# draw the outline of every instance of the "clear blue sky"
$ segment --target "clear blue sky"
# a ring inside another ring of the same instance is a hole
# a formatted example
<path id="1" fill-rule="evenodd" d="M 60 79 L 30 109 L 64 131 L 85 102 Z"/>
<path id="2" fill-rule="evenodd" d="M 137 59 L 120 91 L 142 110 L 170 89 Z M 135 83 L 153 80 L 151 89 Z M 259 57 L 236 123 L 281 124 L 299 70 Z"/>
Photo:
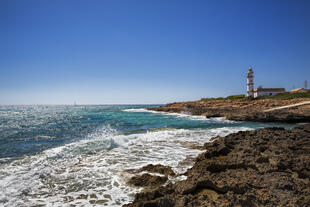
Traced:
<path id="1" fill-rule="evenodd" d="M 245 93 L 246 87 L 246 75 L 249 65 L 254 66 L 255 86 L 272 87 L 302 87 L 306 78 L 310 83 L 310 1 L 305 0 L 181 0 L 20 0 L 0 0 L 0 104 L 71 104 L 75 101 L 80 104 L 143 103 L 163 103 Z"/>

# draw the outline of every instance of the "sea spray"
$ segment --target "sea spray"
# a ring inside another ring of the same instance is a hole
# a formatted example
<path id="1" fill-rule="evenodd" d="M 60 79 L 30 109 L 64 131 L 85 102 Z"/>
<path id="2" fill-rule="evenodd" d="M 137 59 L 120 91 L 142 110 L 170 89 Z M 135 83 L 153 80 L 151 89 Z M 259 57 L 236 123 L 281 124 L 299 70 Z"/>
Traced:
<path id="1" fill-rule="evenodd" d="M 109 206 L 118 206 L 132 201 L 134 194 L 142 189 L 133 188 L 125 184 L 129 177 L 134 176 L 130 172 L 150 163 L 171 166 L 176 173 L 183 173 L 192 165 L 190 161 L 202 151 L 189 148 L 183 143 L 192 143 L 196 145 L 201 145 L 216 136 L 222 136 L 242 130 L 249 130 L 275 125 L 239 122 L 228 122 L 224 120 L 212 120 L 188 115 L 156 113 L 149 112 L 145 108 L 150 106 L 32 106 L 16 107 L 12 106 L 7 108 L 2 107 L 0 111 L 0 120 L 6 120 L 6 124 L 1 121 L 0 130 L 2 147 L 7 147 L 5 153 L 1 153 L 1 159 L 5 160 L 0 165 L 0 204 L 4 206 L 37 205 L 58 206 L 75 205 L 79 206 L 100 203 Z M 20 149 L 22 153 L 14 153 L 16 149 Z M 184 175 L 176 179 L 185 179 Z"/>

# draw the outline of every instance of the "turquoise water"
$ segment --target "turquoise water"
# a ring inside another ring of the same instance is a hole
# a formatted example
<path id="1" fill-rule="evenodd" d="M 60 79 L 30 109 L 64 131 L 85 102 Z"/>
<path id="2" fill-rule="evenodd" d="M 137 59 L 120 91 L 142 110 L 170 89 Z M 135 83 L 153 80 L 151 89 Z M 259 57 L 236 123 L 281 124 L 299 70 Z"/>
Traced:
<path id="1" fill-rule="evenodd" d="M 134 106 L 115 105 L 113 106 L 22 106 L 0 107 L 0 158 L 6 158 L 10 157 L 15 158 L 28 154 L 32 154 L 54 147 L 59 146 L 85 138 L 91 133 L 98 129 L 106 126 L 120 133 L 128 134 L 135 133 L 144 133 L 148 131 L 165 128 L 186 129 L 207 129 L 225 127 L 244 127 L 257 128 L 269 126 L 272 124 L 264 124 L 237 122 L 223 122 L 214 120 L 192 119 L 176 116 L 166 116 L 157 113 L 139 112 L 134 113 L 129 111 L 124 111 L 124 109 L 129 109 L 152 107 L 151 105 L 145 106 L 136 105 Z M 282 125 L 286 127 L 291 125 Z"/>
<path id="2" fill-rule="evenodd" d="M 189 143 L 201 145 L 212 137 L 225 135 L 242 130 L 249 130 L 273 126 L 282 126 L 288 128 L 294 126 L 287 124 L 270 124 L 228 121 L 221 119 L 207 119 L 203 117 L 184 114 L 174 114 L 150 112 L 144 109 L 155 105 L 97 105 L 95 106 L 0 106 L 0 205 L 8 206 L 31 205 L 75 205 L 79 206 L 90 205 L 90 198 L 82 200 L 78 198 L 80 194 L 96 194 L 97 200 L 103 200 L 107 206 L 119 206 L 132 200 L 134 194 L 137 190 L 126 185 L 126 179 L 131 176 L 127 171 L 151 163 L 159 163 L 171 166 L 177 172 L 183 172 L 191 165 L 182 161 L 191 159 L 202 151 L 189 149 L 184 143 Z"/>

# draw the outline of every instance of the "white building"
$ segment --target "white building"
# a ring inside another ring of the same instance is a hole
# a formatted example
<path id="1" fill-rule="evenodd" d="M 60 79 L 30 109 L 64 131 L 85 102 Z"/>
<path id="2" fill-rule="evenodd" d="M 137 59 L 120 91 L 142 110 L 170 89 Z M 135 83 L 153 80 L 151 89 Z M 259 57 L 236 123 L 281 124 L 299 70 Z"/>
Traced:
<path id="1" fill-rule="evenodd" d="M 256 98 L 262 96 L 272 96 L 281 93 L 285 92 L 285 89 L 283 88 L 264 88 L 260 87 L 256 89 L 254 89 L 254 77 L 253 72 L 254 74 L 252 67 L 250 67 L 247 74 L 247 95 L 248 97 L 252 97 Z"/>
<path id="2" fill-rule="evenodd" d="M 284 93 L 285 91 L 285 89 L 283 88 L 256 88 L 258 89 L 254 89 L 253 94 L 254 94 L 254 98 L 256 98 L 262 96 L 272 96 L 280 93 Z"/>

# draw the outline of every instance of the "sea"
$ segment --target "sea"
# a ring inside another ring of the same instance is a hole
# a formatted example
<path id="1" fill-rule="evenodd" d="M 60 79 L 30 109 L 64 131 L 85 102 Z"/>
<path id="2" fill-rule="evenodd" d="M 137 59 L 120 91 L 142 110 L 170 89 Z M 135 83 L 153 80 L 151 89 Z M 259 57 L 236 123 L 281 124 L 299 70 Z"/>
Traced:
<path id="1" fill-rule="evenodd" d="M 192 146 L 202 145 L 213 137 L 222 136 L 241 131 L 277 126 L 288 128 L 294 127 L 290 124 L 242 122 L 230 121 L 220 118 L 208 119 L 202 116 L 193 116 L 184 112 L 180 114 L 150 111 L 146 108 L 154 107 L 159 105 L 33 105 L 29 106 L 0 106 L 0 206 L 116 206 L 121 206 L 133 200 L 136 193 L 142 190 L 126 184 L 129 178 L 133 176 L 136 169 L 149 164 L 160 164 L 172 167 L 175 172 L 181 174 L 193 165 L 193 160 L 201 151 Z M 169 177 L 172 183 L 187 178 L 182 175 L 175 178 Z"/>

